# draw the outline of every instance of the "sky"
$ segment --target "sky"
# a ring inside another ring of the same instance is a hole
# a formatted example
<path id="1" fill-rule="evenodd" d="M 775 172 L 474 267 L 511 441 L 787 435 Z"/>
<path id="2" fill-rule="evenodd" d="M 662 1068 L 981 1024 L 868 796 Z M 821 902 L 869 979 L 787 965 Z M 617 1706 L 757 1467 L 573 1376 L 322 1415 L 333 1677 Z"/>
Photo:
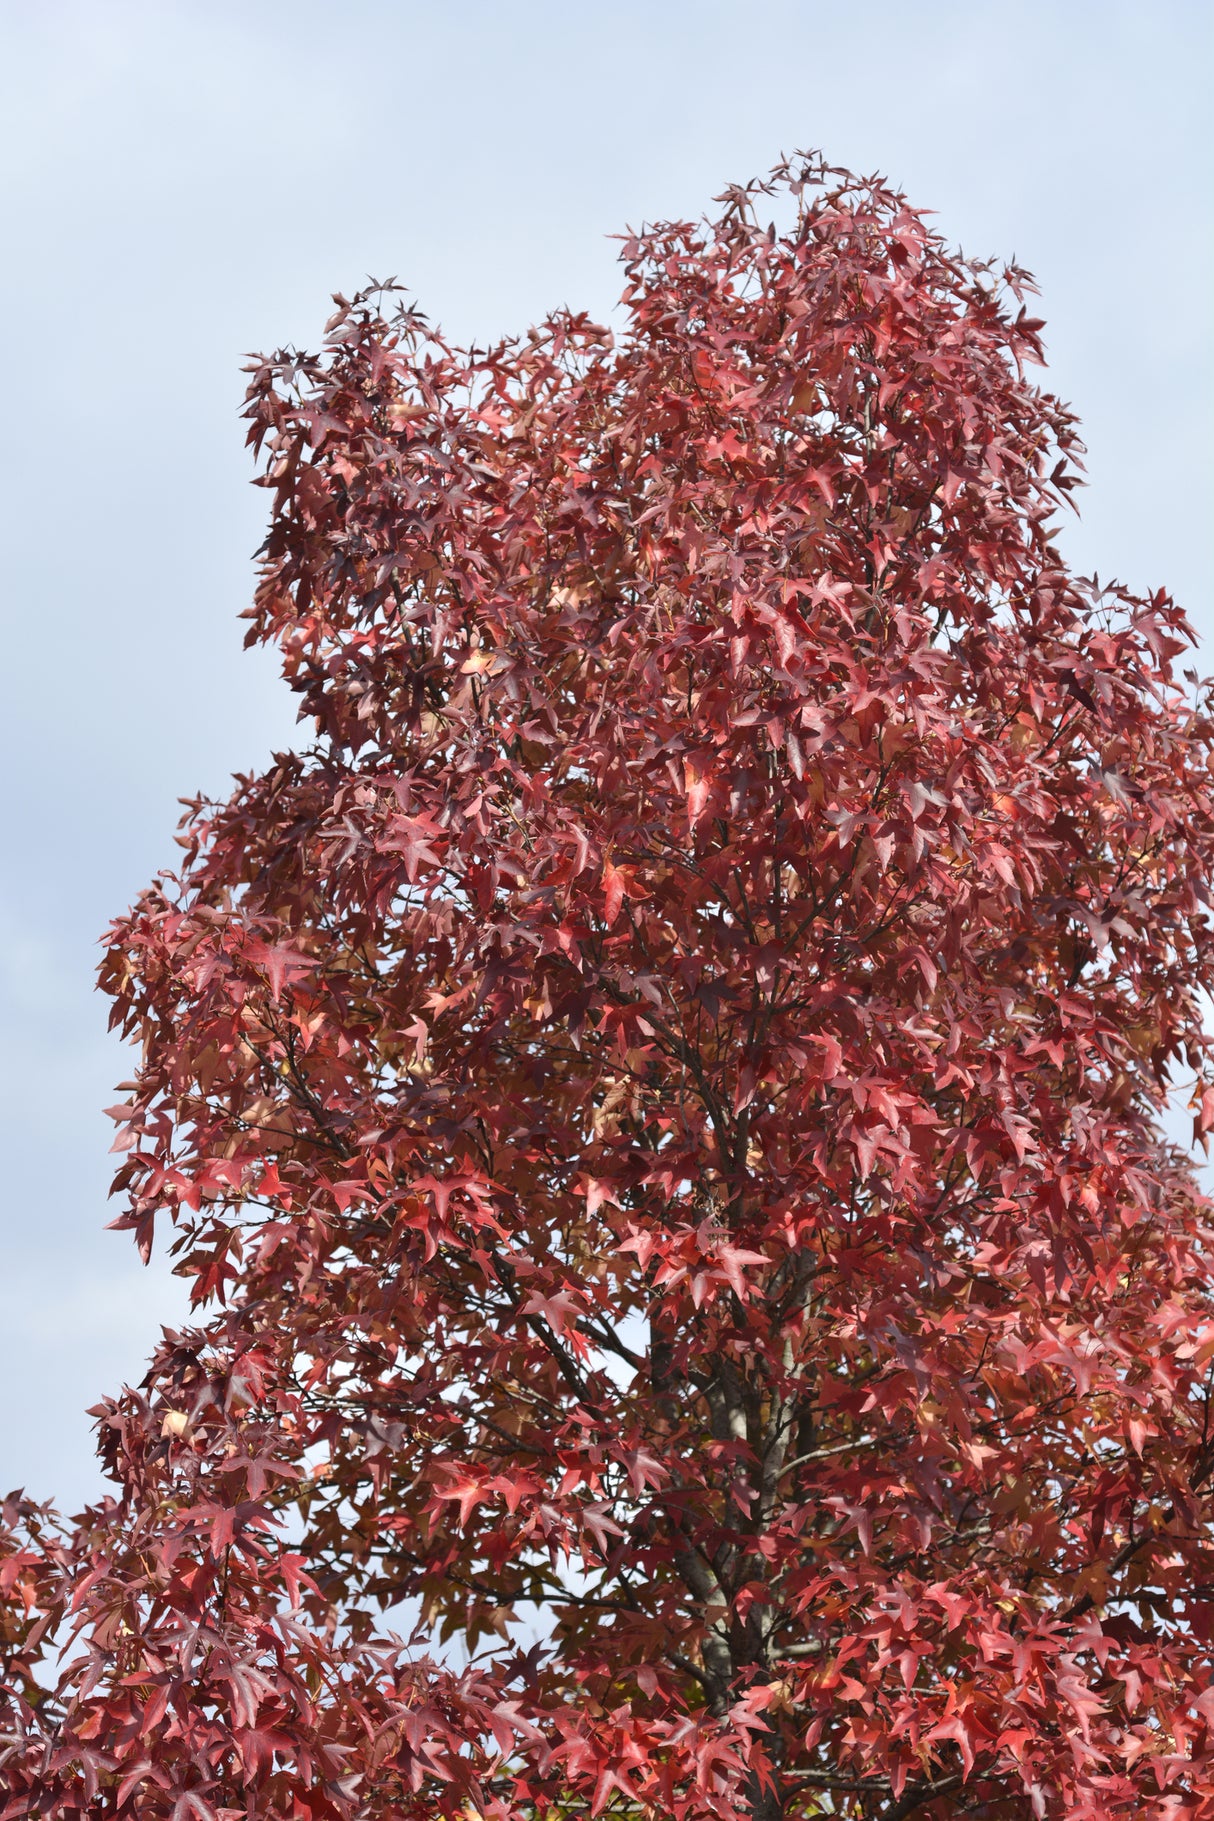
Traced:
<path id="1" fill-rule="evenodd" d="M 141 1268 L 126 1236 L 106 1232 L 110 1128 L 102 1112 L 130 1067 L 92 987 L 99 934 L 173 855 L 178 799 L 256 767 L 296 739 L 293 704 L 267 653 L 242 653 L 240 623 L 265 515 L 238 418 L 248 352 L 318 342 L 332 292 L 395 274 L 434 323 L 464 343 L 522 329 L 562 304 L 608 313 L 620 284 L 612 235 L 646 220 L 699 215 L 727 183 L 765 172 L 783 151 L 820 147 L 832 162 L 890 177 L 967 253 L 1015 256 L 1039 277 L 1052 385 L 1086 425 L 1089 487 L 1063 547 L 1077 569 L 1177 594 L 1204 639 L 1198 665 L 1213 672 L 1211 91 L 1214 9 L 1206 0 L 867 0 L 862 6 L 808 0 L 649 0 L 644 4 L 466 0 L 156 0 L 0 0 L 0 289 L 5 403 L 0 485 L 5 700 L 0 889 L 0 1221 L 0 1493 L 17 1484 L 72 1511 L 102 1490 L 86 1408 L 139 1376 L 161 1325 L 181 1319 L 184 1301 L 161 1256 Z"/>

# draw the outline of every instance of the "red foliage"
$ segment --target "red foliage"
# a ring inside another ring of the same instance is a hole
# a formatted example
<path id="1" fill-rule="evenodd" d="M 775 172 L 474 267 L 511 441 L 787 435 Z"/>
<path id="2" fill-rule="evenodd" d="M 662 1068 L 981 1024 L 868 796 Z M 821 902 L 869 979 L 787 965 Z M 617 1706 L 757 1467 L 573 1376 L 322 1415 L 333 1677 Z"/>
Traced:
<path id="1" fill-rule="evenodd" d="M 627 242 L 623 332 L 567 314 L 490 353 L 455 352 L 380 289 L 338 305 L 321 358 L 281 354 L 253 369 L 248 410 L 274 508 L 249 638 L 278 644 L 318 743 L 185 817 L 183 863 L 112 929 L 101 978 L 144 1058 L 118 1118 L 126 1226 L 146 1250 L 164 1214 L 203 1325 L 166 1337 L 141 1388 L 99 1408 L 102 1453 L 119 1493 L 71 1526 L 10 1501 L 0 1569 L 8 1666 L 2 1816 L 236 1818 L 884 1816 L 1214 1817 L 1211 1219 L 1185 1162 L 1160 1135 L 1169 1082 L 1208 1078 L 1201 1001 L 1214 976 L 1210 706 L 1170 671 L 1191 634 L 1176 607 L 1070 577 L 1053 542 L 1053 513 L 1076 477 L 1074 418 L 1023 376 L 1040 351 L 1024 273 L 961 261 L 888 189 L 809 163 L 727 197 L 718 223 L 662 226 Z M 57 1695 L 40 1693 L 38 1655 L 73 1632 Z"/>

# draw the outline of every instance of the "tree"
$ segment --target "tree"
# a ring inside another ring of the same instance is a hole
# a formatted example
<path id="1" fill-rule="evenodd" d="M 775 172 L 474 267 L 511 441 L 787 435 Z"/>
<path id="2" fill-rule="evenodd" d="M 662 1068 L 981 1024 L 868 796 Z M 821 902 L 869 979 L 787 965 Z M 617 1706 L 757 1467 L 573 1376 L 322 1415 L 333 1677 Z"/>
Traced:
<path id="1" fill-rule="evenodd" d="M 1197 1134 L 1214 1124 L 1202 1001 L 1214 978 L 1210 701 L 1170 668 L 1193 636 L 1174 604 L 1071 577 L 1054 542 L 1055 511 L 1078 481 L 1075 418 L 1024 376 L 1041 351 L 1025 273 L 954 257 L 897 194 L 806 159 L 724 197 L 719 221 L 661 226 L 626 241 L 623 332 L 568 313 L 488 353 L 452 350 L 384 286 L 338 303 L 321 357 L 282 353 L 253 367 L 247 409 L 274 506 L 248 638 L 277 644 L 317 742 L 184 816 L 183 857 L 110 932 L 101 978 L 143 1059 L 116 1116 L 124 1226 L 146 1253 L 164 1219 L 200 1325 L 165 1335 L 142 1386 L 98 1407 L 100 1449 L 117 1494 L 69 1524 L 14 1494 L 4 1528 L 7 1818 L 677 1817 L 1214 1817 L 1210 1209 L 1160 1123 L 1171 1084 L 1196 1080 Z M 55 1695 L 39 1657 L 72 1633 Z"/>

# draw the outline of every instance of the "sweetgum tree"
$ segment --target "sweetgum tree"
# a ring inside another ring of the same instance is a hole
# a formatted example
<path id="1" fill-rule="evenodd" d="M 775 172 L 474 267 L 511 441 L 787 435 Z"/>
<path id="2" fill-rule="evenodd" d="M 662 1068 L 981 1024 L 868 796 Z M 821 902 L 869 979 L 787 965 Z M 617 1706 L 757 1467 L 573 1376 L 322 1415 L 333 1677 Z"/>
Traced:
<path id="1" fill-rule="evenodd" d="M 118 1118 L 124 1226 L 146 1251 L 164 1221 L 200 1325 L 166 1335 L 143 1384 L 97 1411 L 114 1496 L 67 1525 L 15 1496 L 7 1506 L 3 1816 L 554 1821 L 559 1817 L 1214 1816 L 1211 1229 L 1207 1204 L 1159 1124 L 1170 1083 L 1197 1081 L 1198 1131 L 1214 1121 L 1200 1006 L 1212 977 L 1210 709 L 1170 668 L 1192 635 L 1175 606 L 1072 578 L 1054 545 L 1054 512 L 1076 477 L 1074 417 L 1024 376 L 1040 350 L 1023 272 L 960 260 L 889 190 L 805 160 L 724 199 L 719 221 L 661 226 L 626 242 L 622 332 L 567 313 L 489 353 L 455 351 L 382 288 L 339 303 L 322 356 L 279 354 L 253 368 L 247 407 L 273 510 L 249 638 L 277 644 L 317 743 L 186 814 L 182 858 L 111 931 L 101 979 L 143 1057 Z"/>

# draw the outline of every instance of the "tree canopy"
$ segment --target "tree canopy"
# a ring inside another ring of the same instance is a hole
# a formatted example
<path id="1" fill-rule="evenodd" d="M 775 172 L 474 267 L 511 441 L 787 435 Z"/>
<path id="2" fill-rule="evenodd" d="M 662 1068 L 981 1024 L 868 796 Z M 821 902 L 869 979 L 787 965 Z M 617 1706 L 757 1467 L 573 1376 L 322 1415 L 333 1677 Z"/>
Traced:
<path id="1" fill-rule="evenodd" d="M 1214 1123 L 1203 1001 L 1211 983 L 1212 721 L 1205 689 L 1172 668 L 1193 637 L 1174 603 L 1072 576 L 1057 546 L 1057 514 L 1079 478 L 1075 417 L 1027 375 L 1042 353 L 1024 271 L 961 258 L 891 189 L 802 158 L 722 198 L 717 220 L 659 225 L 626 239 L 621 317 L 613 330 L 569 311 L 494 349 L 453 349 L 389 286 L 338 301 L 320 356 L 282 352 L 252 368 L 247 411 L 272 514 L 248 639 L 276 645 L 316 740 L 185 814 L 181 858 L 110 931 L 101 975 L 119 1029 L 143 1047 L 118 1120 L 120 1219 L 146 1254 L 160 1228 L 192 1288 L 197 1326 L 165 1334 L 144 1382 L 96 1410 L 113 1496 L 71 1521 L 13 1494 L 0 1532 L 4 1703 L 0 1816 L 306 1821 L 869 1818 L 1214 1816 L 1211 1210 L 1161 1121 L 1170 1091 L 1194 1082 L 1198 1134 Z"/>

